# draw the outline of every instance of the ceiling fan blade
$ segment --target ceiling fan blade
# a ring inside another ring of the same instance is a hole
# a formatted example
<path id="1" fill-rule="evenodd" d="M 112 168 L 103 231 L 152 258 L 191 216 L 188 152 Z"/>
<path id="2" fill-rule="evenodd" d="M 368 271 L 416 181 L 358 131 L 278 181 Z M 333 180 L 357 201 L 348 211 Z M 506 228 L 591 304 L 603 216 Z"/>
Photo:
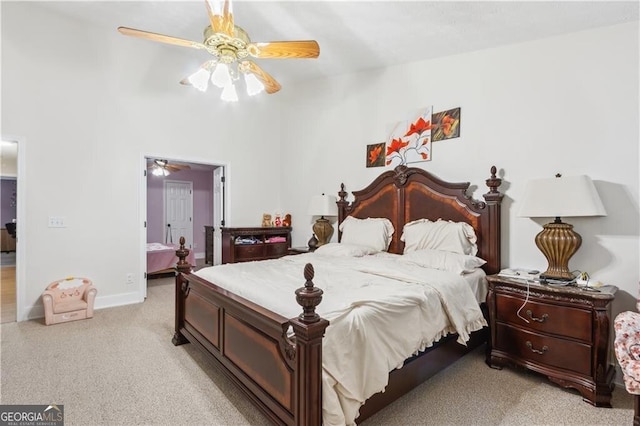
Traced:
<path id="1" fill-rule="evenodd" d="M 209 18 L 213 31 L 217 33 L 223 33 L 231 37 L 234 37 L 234 21 L 231 0 L 205 0 L 206 5 Z"/>
<path id="2" fill-rule="evenodd" d="M 271 58 L 276 59 L 299 58 L 318 58 L 320 51 L 318 43 L 314 40 L 303 40 L 301 41 L 260 42 L 252 43 L 248 44 L 247 48 L 251 56 L 258 58 Z"/>
<path id="3" fill-rule="evenodd" d="M 266 72 L 260 67 L 252 61 L 242 61 L 241 67 L 247 72 L 251 72 L 262 82 L 265 87 L 265 91 L 269 94 L 275 93 L 281 89 L 281 85 L 270 75 Z"/>
<path id="4" fill-rule="evenodd" d="M 147 39 L 153 41 L 198 49 L 207 49 L 202 43 L 170 36 L 150 32 L 124 27 L 118 27 L 118 31 L 124 35 Z"/>
<path id="5" fill-rule="evenodd" d="M 191 167 L 187 165 L 168 164 L 164 167 L 171 172 L 178 172 L 182 170 L 186 170 L 191 169 Z"/>

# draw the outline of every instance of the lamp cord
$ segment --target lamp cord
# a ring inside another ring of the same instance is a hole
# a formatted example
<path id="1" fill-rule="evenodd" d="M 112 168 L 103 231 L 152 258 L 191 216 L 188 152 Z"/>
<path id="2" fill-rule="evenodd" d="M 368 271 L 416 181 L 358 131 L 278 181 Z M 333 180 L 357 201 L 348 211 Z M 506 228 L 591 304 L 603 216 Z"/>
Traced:
<path id="1" fill-rule="evenodd" d="M 530 289 L 530 284 L 531 280 L 527 279 L 526 281 L 527 285 L 527 291 L 525 299 L 523 303 L 520 307 L 517 312 L 517 316 L 527 323 L 530 323 L 530 321 L 522 316 L 520 313 L 521 311 L 527 303 L 529 299 Z"/>

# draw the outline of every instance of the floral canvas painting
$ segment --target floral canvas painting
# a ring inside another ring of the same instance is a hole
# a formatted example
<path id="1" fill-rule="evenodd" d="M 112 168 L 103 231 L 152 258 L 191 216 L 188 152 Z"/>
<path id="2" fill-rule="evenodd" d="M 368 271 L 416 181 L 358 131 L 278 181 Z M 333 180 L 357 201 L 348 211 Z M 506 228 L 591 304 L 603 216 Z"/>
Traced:
<path id="1" fill-rule="evenodd" d="M 460 123 L 461 107 L 433 114 L 432 142 L 448 139 L 460 137 Z"/>
<path id="2" fill-rule="evenodd" d="M 381 167 L 385 165 L 385 153 L 384 155 L 385 144 L 383 141 L 382 143 L 367 145 L 367 150 L 366 167 Z"/>
<path id="3" fill-rule="evenodd" d="M 427 107 L 417 113 L 412 120 L 398 122 L 391 131 L 388 138 L 386 148 L 386 165 L 394 167 L 406 164 L 431 160 L 431 140 L 432 118 L 432 107 Z"/>

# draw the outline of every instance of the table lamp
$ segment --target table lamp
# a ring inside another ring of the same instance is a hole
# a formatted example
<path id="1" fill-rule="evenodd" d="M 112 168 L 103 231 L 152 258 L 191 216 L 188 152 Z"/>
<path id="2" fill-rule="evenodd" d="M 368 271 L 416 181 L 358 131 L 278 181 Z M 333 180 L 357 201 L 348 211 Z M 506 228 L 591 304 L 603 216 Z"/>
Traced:
<path id="1" fill-rule="evenodd" d="M 524 217 L 555 217 L 555 221 L 544 225 L 542 230 L 535 238 L 536 245 L 548 260 L 548 269 L 540 277 L 563 281 L 572 281 L 575 277 L 568 268 L 569 259 L 576 253 L 582 242 L 581 236 L 573 230 L 573 226 L 562 221 L 560 217 L 606 216 L 606 212 L 595 187 L 590 178 L 584 175 L 579 176 L 563 177 L 558 173 L 555 178 L 538 179 L 530 181 L 525 190 L 522 205 L 517 216 Z"/>
<path id="2" fill-rule="evenodd" d="M 314 216 L 320 216 L 313 225 L 313 232 L 318 240 L 317 247 L 321 246 L 329 242 L 334 231 L 332 224 L 330 222 L 325 216 L 330 217 L 334 217 L 338 215 L 337 204 L 337 197 L 323 194 L 321 195 L 313 196 L 310 202 L 308 210 L 308 214 Z"/>

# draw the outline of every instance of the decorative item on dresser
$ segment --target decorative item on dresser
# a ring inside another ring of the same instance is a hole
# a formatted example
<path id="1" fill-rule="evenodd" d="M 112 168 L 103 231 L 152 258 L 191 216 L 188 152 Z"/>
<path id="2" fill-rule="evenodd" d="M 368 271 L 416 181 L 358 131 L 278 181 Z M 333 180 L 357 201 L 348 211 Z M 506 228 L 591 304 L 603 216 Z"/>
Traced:
<path id="1" fill-rule="evenodd" d="M 487 365 L 500 368 L 507 364 L 521 366 L 545 375 L 552 381 L 565 388 L 570 387 L 578 390 L 585 401 L 599 407 L 611 407 L 611 395 L 614 387 L 613 380 L 616 371 L 610 361 L 610 346 L 611 304 L 614 299 L 617 288 L 613 286 L 604 286 L 595 291 L 572 286 L 544 285 L 525 280 L 513 279 L 494 275 L 487 277 L 489 284 L 487 302 L 489 311 L 491 335 L 491 347 L 487 354 Z"/>
<path id="2" fill-rule="evenodd" d="M 205 279 L 206 271 L 221 267 L 205 268 L 192 274 L 188 266 L 177 266 L 180 271 L 176 279 L 175 333 L 172 341 L 176 345 L 191 343 L 204 352 L 208 359 L 221 369 L 274 424 L 318 426 L 322 423 L 322 413 L 326 399 L 322 399 L 325 358 L 330 357 L 324 352 L 326 321 L 317 315 L 316 308 L 322 300 L 313 282 L 314 267 L 308 263 L 304 267 L 304 287 L 296 291 L 295 299 L 302 307 L 302 313 L 293 319 L 230 291 L 220 283 Z M 421 169 L 400 166 L 383 173 L 364 189 L 352 192 L 355 200 L 347 202 L 344 184 L 339 194 L 338 209 L 339 223 L 349 217 L 357 219 L 382 218 L 390 221 L 396 230 L 402 230 L 406 223 L 424 219 L 435 221 L 441 219 L 463 222 L 472 227 L 477 237 L 477 256 L 485 260 L 484 271 L 492 275 L 500 270 L 500 207 L 503 196 L 497 189 L 502 183 L 494 166 L 486 183 L 489 189 L 480 202 L 467 195 L 470 184 L 446 182 Z M 409 356 L 402 367 L 390 372 L 385 390 L 369 397 L 359 410 L 359 416 L 354 422 L 359 423 L 486 341 L 488 337 L 488 327 L 477 329 L 467 339 L 455 333 L 444 336 L 416 356 Z M 296 266 L 313 260 L 314 252 L 270 262 Z M 388 251 L 397 254 L 403 254 L 404 245 L 400 231 L 393 234 Z M 254 262 L 246 268 L 268 267 L 267 262 Z M 329 288 L 325 288 L 325 304 L 330 302 Z M 235 284 L 242 286 L 253 282 L 238 280 Z M 466 341 L 466 346 L 457 342 L 461 338 Z M 291 326 L 293 330 L 292 336 L 287 333 Z M 300 312 L 299 308 L 292 308 L 292 312 Z M 340 323 L 334 318 L 334 328 Z"/>
<path id="3" fill-rule="evenodd" d="M 323 194 L 321 195 L 312 197 L 308 210 L 308 214 L 312 216 L 320 216 L 313 225 L 313 231 L 318 241 L 317 246 L 321 246 L 329 242 L 334 232 L 333 226 L 326 217 L 334 217 L 338 215 L 338 211 L 336 203 L 337 200 L 335 196 L 331 196 Z"/>
<path id="4" fill-rule="evenodd" d="M 222 227 L 222 264 L 249 261 L 271 259 L 277 258 L 288 254 L 288 250 L 291 246 L 291 227 L 244 227 L 230 228 Z"/>
<path id="5" fill-rule="evenodd" d="M 558 173 L 555 178 L 540 179 L 529 181 L 518 216 L 529 217 L 555 217 L 555 221 L 544 225 L 543 229 L 535 238 L 536 245 L 548 260 L 548 268 L 540 277 L 545 278 L 570 281 L 575 279 L 568 266 L 569 259 L 575 254 L 581 244 L 581 236 L 573 230 L 573 226 L 561 221 L 561 217 L 606 216 L 606 212 L 593 183 L 588 176 L 575 176 L 563 177 Z"/>

